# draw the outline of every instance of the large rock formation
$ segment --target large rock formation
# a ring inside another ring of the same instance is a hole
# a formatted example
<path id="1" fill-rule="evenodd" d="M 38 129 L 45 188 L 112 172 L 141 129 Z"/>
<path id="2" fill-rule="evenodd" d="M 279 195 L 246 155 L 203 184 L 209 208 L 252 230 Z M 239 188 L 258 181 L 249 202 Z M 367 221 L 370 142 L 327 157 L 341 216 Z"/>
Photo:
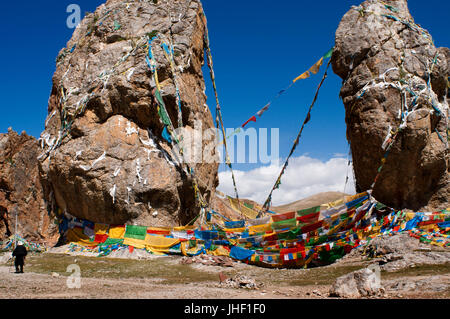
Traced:
<path id="1" fill-rule="evenodd" d="M 17 234 L 25 238 L 34 242 L 41 242 L 52 243 L 56 242 L 58 235 L 58 228 L 55 224 L 53 218 L 47 213 L 46 204 L 44 200 L 43 192 L 39 177 L 39 173 L 37 157 L 40 152 L 40 148 L 36 139 L 27 135 L 25 132 L 19 135 L 10 128 L 8 134 L 0 134 L 0 241 L 14 234 L 15 230 L 16 220 L 15 216 L 17 212 Z"/>
<path id="2" fill-rule="evenodd" d="M 199 212 L 190 175 L 183 171 L 179 155 L 162 136 L 164 127 L 157 110 L 156 82 L 146 60 L 147 54 L 147 38 L 157 37 L 152 44 L 161 91 L 170 119 L 176 128 L 181 120 L 186 132 L 193 132 L 196 123 L 201 123 L 200 134 L 214 127 L 212 116 L 207 106 L 202 68 L 204 61 L 204 41 L 205 27 L 200 0 L 158 1 L 129 1 L 109 0 L 92 14 L 87 15 L 75 31 L 66 48 L 61 51 L 57 60 L 57 69 L 53 77 L 53 88 L 50 96 L 45 130 L 40 139 L 43 149 L 41 158 L 41 173 L 46 195 L 49 200 L 53 199 L 59 209 L 74 216 L 95 222 L 112 224 L 129 223 L 157 226 L 166 226 L 186 224 Z M 207 200 L 218 184 L 217 163 L 198 163 L 193 166 L 201 191 Z M 171 68 L 162 46 L 163 42 L 174 47 L 174 69 Z M 179 90 L 182 118 L 178 117 L 177 86 Z M 185 141 L 190 141 L 189 135 L 183 135 Z M 204 138 L 214 139 L 214 135 L 210 134 Z"/>
<path id="3" fill-rule="evenodd" d="M 383 157 L 389 149 L 389 137 L 394 140 L 385 164 L 373 189 L 373 195 L 380 201 L 394 208 L 427 209 L 431 210 L 447 208 L 450 195 L 450 186 L 447 130 L 449 111 L 447 96 L 447 81 L 449 66 L 447 62 L 448 51 L 443 48 L 436 48 L 429 33 L 414 23 L 408 9 L 406 0 L 386 1 L 387 5 L 375 0 L 368 0 L 346 13 L 342 20 L 336 33 L 335 50 L 332 59 L 333 70 L 344 80 L 341 94 L 346 110 L 347 137 L 351 145 L 357 188 L 357 192 L 370 189 L 375 179 Z M 395 135 L 397 128 L 401 128 L 399 134 Z"/>

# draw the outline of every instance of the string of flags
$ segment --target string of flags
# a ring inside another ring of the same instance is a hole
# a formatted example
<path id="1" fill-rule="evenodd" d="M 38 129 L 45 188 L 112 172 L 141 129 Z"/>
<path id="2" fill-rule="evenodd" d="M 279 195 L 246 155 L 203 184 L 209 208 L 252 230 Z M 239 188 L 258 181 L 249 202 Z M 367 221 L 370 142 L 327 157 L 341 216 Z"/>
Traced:
<path id="1" fill-rule="evenodd" d="M 290 158 L 293 154 L 295 150 L 299 143 L 300 138 L 305 126 L 311 119 L 311 112 L 314 105 L 317 100 L 320 89 L 324 82 L 327 77 L 327 73 L 331 60 L 330 60 L 327 65 L 326 69 L 321 81 L 318 86 L 314 97 L 313 101 L 310 106 L 308 112 L 304 121 L 296 138 L 289 154 L 277 179 L 265 202 L 263 206 L 263 210 L 261 213 L 268 210 L 272 201 L 272 195 L 274 191 L 280 187 L 281 183 L 281 179 L 285 172 L 288 166 Z M 331 52 L 330 55 L 331 57 Z"/>
<path id="2" fill-rule="evenodd" d="M 206 45 L 207 63 L 210 71 L 210 75 L 215 95 L 216 103 L 216 124 L 217 128 L 221 127 L 222 135 L 223 133 L 223 138 L 222 143 L 224 144 L 226 160 L 226 165 L 230 168 L 232 180 L 236 198 L 239 200 L 239 197 L 236 180 L 231 161 L 229 157 L 229 154 L 226 135 L 222 117 L 221 108 L 218 96 L 217 88 L 215 79 L 215 75 L 213 67 L 213 63 L 212 54 L 210 46 L 209 34 L 207 26 L 207 20 L 205 15 L 203 15 L 203 20 L 205 28 L 204 39 L 205 47 Z"/>
<path id="3" fill-rule="evenodd" d="M 160 38 L 162 47 L 167 58 L 172 70 L 177 94 L 178 115 L 179 125 L 182 125 L 181 100 L 176 80 L 175 68 L 173 56 L 173 47 L 169 48 L 167 44 L 163 41 L 156 30 L 154 30 L 146 36 L 148 40 L 148 51 L 145 60 L 152 73 L 155 84 L 154 95 L 157 102 L 157 112 L 164 127 L 161 135 L 167 142 L 177 148 L 182 156 L 184 150 L 180 144 L 180 138 L 176 135 L 174 126 L 168 114 L 165 104 L 161 95 L 161 87 L 159 82 L 156 64 L 156 60 L 153 53 L 152 44 L 158 38 Z M 194 169 L 190 167 L 187 163 L 183 163 L 186 167 L 184 168 L 186 173 L 191 176 L 193 189 L 195 194 L 195 197 L 200 204 L 201 210 L 201 215 L 203 216 L 205 209 L 208 205 L 200 191 Z M 198 215 L 193 222 L 199 217 Z"/>
<path id="4" fill-rule="evenodd" d="M 279 91 L 276 96 L 272 99 L 263 107 L 238 128 L 236 129 L 224 139 L 227 140 L 235 135 L 240 133 L 250 122 L 257 122 L 257 117 L 261 117 L 281 95 L 285 94 L 297 81 L 309 78 L 310 76 L 318 73 L 325 60 L 331 58 L 334 48 L 334 46 L 312 66 L 308 70 L 304 72 L 293 80 L 286 88 Z M 225 142 L 223 141 L 219 142 L 219 146 Z"/>
<path id="5" fill-rule="evenodd" d="M 270 101 L 254 115 L 247 120 L 241 127 L 244 128 L 251 122 L 257 122 L 257 116 L 260 117 L 268 110 L 275 100 L 279 98 L 279 97 L 287 92 L 297 81 L 309 78 L 310 76 L 318 73 L 325 60 L 331 58 L 334 48 L 334 46 L 312 66 L 308 70 L 304 72 L 293 80 L 289 85 L 289 86 L 282 90 L 278 92 L 276 96 Z"/>
<path id="6" fill-rule="evenodd" d="M 388 236 L 403 232 L 425 243 L 442 247 L 450 247 L 450 210 L 445 210 L 434 212 L 417 212 L 396 211 L 376 201 L 369 191 L 352 196 L 347 196 L 337 201 L 302 210 L 273 215 L 261 218 L 242 220 L 231 220 L 213 211 L 204 222 L 197 226 L 163 227 L 155 227 L 128 225 L 111 225 L 96 223 L 76 218 L 63 213 L 59 229 L 69 246 L 66 253 L 81 251 L 106 256 L 116 251 L 124 250 L 132 252 L 136 249 L 143 250 L 155 255 L 171 255 L 196 256 L 202 254 L 226 256 L 255 266 L 284 268 L 291 267 L 307 267 L 312 264 L 317 265 L 331 264 L 357 247 L 366 245 L 375 238 L 382 235 Z"/>

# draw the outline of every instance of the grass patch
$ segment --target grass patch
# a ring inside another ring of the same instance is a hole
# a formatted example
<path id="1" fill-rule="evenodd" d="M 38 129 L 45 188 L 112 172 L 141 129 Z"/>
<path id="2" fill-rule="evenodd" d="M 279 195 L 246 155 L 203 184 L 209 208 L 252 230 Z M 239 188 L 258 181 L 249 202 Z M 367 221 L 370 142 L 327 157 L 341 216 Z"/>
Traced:
<path id="1" fill-rule="evenodd" d="M 32 272 L 50 275 L 54 272 L 66 277 L 73 273 L 66 272 L 68 266 L 72 264 L 77 264 L 81 270 L 81 276 L 86 278 L 125 279 L 135 278 L 138 279 L 159 279 L 161 284 L 182 284 L 196 282 L 218 281 L 218 275 L 200 271 L 193 268 L 189 265 L 183 265 L 173 262 L 173 259 L 169 257 L 163 257 L 152 260 L 140 260 L 122 259 L 102 258 L 79 256 L 72 256 L 60 254 L 40 254 L 27 259 L 27 271 Z"/>
<path id="2" fill-rule="evenodd" d="M 247 275 L 256 279 L 259 283 L 263 282 L 266 287 L 275 286 L 295 287 L 315 285 L 328 285 L 333 283 L 337 278 L 341 276 L 357 270 L 364 269 L 364 265 L 358 264 L 360 265 L 345 265 L 321 267 L 310 268 L 306 270 L 304 269 L 280 269 L 258 268 L 250 269 L 243 271 L 239 271 L 240 274 Z"/>
<path id="3" fill-rule="evenodd" d="M 410 267 L 399 270 L 394 272 L 390 272 L 384 271 L 381 272 L 382 278 L 391 279 L 400 277 L 423 276 L 430 276 L 448 274 L 450 273 L 450 262 L 443 264 L 429 264 L 417 265 L 414 267 Z"/>
<path id="4" fill-rule="evenodd" d="M 295 278 L 292 278 L 286 282 L 290 286 L 298 286 L 321 285 L 328 285 L 333 284 L 338 277 L 342 276 L 347 274 L 364 268 L 364 266 L 358 265 L 350 266 L 337 266 L 312 268 L 308 271 L 303 273 L 299 273 L 299 276 Z"/>

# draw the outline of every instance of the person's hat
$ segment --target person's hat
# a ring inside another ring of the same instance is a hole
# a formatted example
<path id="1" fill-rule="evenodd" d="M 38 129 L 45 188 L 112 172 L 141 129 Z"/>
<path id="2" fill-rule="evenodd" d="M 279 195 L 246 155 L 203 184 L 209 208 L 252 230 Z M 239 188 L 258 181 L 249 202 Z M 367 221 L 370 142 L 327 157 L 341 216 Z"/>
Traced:
<path id="1" fill-rule="evenodd" d="M 24 244 L 22 243 L 24 242 L 20 241 L 18 242 L 18 246 L 20 246 Z"/>

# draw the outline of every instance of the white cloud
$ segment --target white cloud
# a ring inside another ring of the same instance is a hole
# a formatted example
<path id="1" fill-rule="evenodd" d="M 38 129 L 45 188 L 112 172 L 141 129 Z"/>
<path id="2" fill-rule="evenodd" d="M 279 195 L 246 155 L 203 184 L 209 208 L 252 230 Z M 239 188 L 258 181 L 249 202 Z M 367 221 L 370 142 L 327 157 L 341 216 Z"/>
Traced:
<path id="1" fill-rule="evenodd" d="M 277 206 L 290 203 L 322 192 L 333 191 L 343 192 L 346 178 L 348 170 L 349 180 L 345 192 L 349 194 L 354 194 L 355 190 L 353 178 L 352 167 L 348 167 L 348 159 L 340 157 L 335 157 L 325 162 L 304 155 L 299 157 L 294 157 L 290 159 L 289 164 L 282 178 L 282 184 L 279 189 L 274 191 L 273 196 L 273 205 Z M 280 160 L 280 164 L 272 164 L 267 166 L 263 166 L 249 171 L 234 171 L 239 194 L 240 198 L 244 198 L 253 200 L 259 203 L 263 203 L 266 199 L 276 180 L 284 162 Z M 220 184 L 218 188 L 221 191 L 231 196 L 234 196 L 234 190 L 231 177 L 231 172 L 228 170 L 219 173 Z"/>

